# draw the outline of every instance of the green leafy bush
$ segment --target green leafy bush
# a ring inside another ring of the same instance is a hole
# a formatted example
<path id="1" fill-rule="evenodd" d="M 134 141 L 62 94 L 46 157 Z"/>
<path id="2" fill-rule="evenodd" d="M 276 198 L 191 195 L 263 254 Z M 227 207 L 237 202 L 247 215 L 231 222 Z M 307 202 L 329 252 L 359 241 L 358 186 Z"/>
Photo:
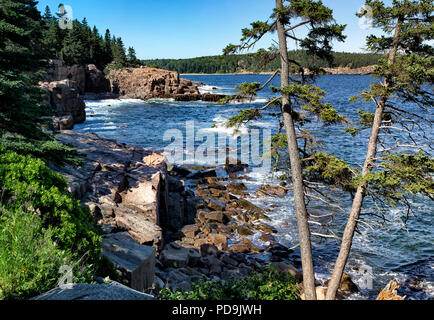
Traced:
<path id="1" fill-rule="evenodd" d="M 88 208 L 83 206 L 68 193 L 66 180 L 59 174 L 49 169 L 42 160 L 12 152 L 0 153 L 0 200 L 5 208 L 14 211 L 32 212 L 41 219 L 41 228 L 51 232 L 53 240 L 64 250 L 68 250 L 74 258 L 79 259 L 85 255 L 89 264 L 92 264 L 99 260 L 101 249 L 100 243 L 101 239 Z"/>
<path id="2" fill-rule="evenodd" d="M 270 266 L 268 266 L 258 273 L 254 273 L 249 277 L 244 279 L 225 282 L 219 281 L 214 282 L 202 280 L 192 284 L 192 291 L 175 291 L 168 289 L 161 290 L 158 295 L 159 300 L 299 300 L 300 298 L 296 280 L 287 273 L 281 272 Z"/>
<path id="3" fill-rule="evenodd" d="M 53 232 L 50 230 L 41 231 L 41 220 L 34 214 L 29 212 L 4 210 L 0 206 L 0 300 L 7 299 L 28 298 L 49 290 L 56 286 L 57 281 L 60 276 L 58 273 L 59 269 L 62 265 L 72 265 L 76 264 L 66 250 L 61 250 L 53 240 Z"/>

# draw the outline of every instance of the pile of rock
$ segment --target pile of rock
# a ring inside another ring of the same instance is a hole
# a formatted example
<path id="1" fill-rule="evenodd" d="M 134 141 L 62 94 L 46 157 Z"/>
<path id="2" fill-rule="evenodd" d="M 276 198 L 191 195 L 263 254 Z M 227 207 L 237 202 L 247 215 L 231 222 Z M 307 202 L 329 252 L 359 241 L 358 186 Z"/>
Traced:
<path id="1" fill-rule="evenodd" d="M 114 141 L 101 139 L 96 134 L 71 131 L 66 131 L 56 136 L 59 141 L 74 146 L 79 153 L 85 155 L 84 164 L 78 169 L 70 166 L 58 167 L 52 165 L 53 169 L 63 174 L 68 180 L 69 191 L 78 199 L 90 208 L 95 221 L 104 230 L 103 245 L 104 253 L 116 266 L 122 276 L 123 283 L 139 291 L 149 288 L 153 282 L 155 254 L 164 247 L 165 232 L 175 230 L 188 222 L 188 218 L 196 215 L 187 211 L 191 208 L 195 209 L 194 202 L 195 196 L 183 191 L 183 183 L 167 175 L 167 167 L 164 157 L 133 146 L 128 146 Z"/>
<path id="2" fill-rule="evenodd" d="M 269 256 L 271 261 L 282 265 L 282 270 L 300 278 L 301 274 L 290 262 L 294 259 L 294 263 L 299 264 L 299 259 L 292 255 L 294 251 L 277 243 L 274 235 L 278 231 L 266 223 L 269 219 L 264 210 L 245 199 L 247 188 L 244 184 L 238 181 L 235 173 L 244 172 L 248 166 L 240 162 L 228 159 L 225 169 L 230 178 L 217 178 L 217 168 L 205 168 L 193 172 L 183 168 L 176 167 L 169 173 L 178 177 L 182 177 L 195 185 L 195 191 L 199 199 L 197 203 L 198 211 L 194 223 L 184 226 L 174 237 L 174 241 L 166 246 L 158 257 L 156 271 L 158 277 L 157 282 L 160 286 L 178 289 L 189 289 L 191 282 L 202 278 L 225 281 L 249 276 L 252 271 L 259 270 L 265 263 L 255 255 L 261 252 Z M 260 232 L 264 245 L 260 247 L 255 246 L 250 238 L 254 232 Z"/>
<path id="3" fill-rule="evenodd" d="M 189 101 L 200 100 L 201 96 L 198 87 L 201 83 L 179 78 L 179 73 L 155 68 L 141 67 L 139 68 L 127 68 L 119 70 L 113 70 L 109 73 L 108 77 L 111 83 L 112 92 L 120 94 L 122 98 L 126 98 L 141 99 L 145 100 L 155 98 L 173 98 L 178 101 Z"/>

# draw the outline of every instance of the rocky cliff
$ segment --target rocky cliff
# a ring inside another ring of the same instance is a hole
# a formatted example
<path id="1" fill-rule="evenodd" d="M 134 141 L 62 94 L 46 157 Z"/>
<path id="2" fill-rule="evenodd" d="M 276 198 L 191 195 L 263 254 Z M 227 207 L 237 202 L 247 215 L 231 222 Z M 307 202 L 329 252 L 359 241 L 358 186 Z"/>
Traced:
<path id="1" fill-rule="evenodd" d="M 47 92 L 45 102 L 56 110 L 57 116 L 53 120 L 54 130 L 68 130 L 73 128 L 74 124 L 81 123 L 86 120 L 85 104 L 82 95 L 88 92 L 97 94 L 111 92 L 110 82 L 105 76 L 103 72 L 98 70 L 96 66 L 91 64 L 83 66 L 78 65 L 68 66 L 64 65 L 62 61 L 58 60 L 50 60 L 49 66 L 43 80 L 39 84 L 41 88 Z"/>
<path id="2" fill-rule="evenodd" d="M 173 98 L 179 100 L 200 100 L 201 96 L 198 87 L 201 83 L 180 78 L 178 73 L 176 72 L 153 68 L 142 67 L 140 68 L 129 68 L 118 70 L 112 70 L 108 76 L 114 93 L 118 93 L 124 98 L 142 99 L 145 100 L 155 98 Z"/>

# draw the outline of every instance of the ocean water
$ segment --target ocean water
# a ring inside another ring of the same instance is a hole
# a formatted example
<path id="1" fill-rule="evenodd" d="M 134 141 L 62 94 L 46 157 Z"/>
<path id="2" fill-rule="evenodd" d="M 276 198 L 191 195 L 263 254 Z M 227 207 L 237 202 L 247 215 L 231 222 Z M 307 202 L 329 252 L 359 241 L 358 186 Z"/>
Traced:
<path id="1" fill-rule="evenodd" d="M 163 151 L 171 146 L 178 150 L 184 148 L 187 159 L 191 164 L 214 165 L 208 159 L 191 158 L 204 141 L 202 136 L 197 136 L 193 146 L 171 136 L 175 132 L 187 135 L 186 124 L 193 124 L 195 134 L 214 136 L 217 142 L 220 136 L 227 140 L 225 144 L 218 143 L 218 151 L 232 151 L 257 144 L 262 153 L 266 132 L 276 132 L 278 125 L 272 110 L 265 112 L 264 117 L 241 127 L 240 132 L 242 137 L 247 137 L 255 130 L 260 133 L 257 137 L 250 135 L 250 139 L 236 140 L 234 145 L 228 144 L 233 131 L 225 127 L 224 123 L 243 109 L 262 106 L 273 93 L 268 87 L 251 102 L 226 105 L 200 102 L 176 102 L 168 99 L 140 100 L 120 100 L 86 101 L 88 119 L 85 123 L 76 126 L 76 130 L 94 132 L 103 137 L 157 151 Z M 368 220 L 371 226 L 360 224 L 360 232 L 356 234 L 350 260 L 346 271 L 362 289 L 360 294 L 352 295 L 350 299 L 363 299 L 374 298 L 380 289 L 393 279 L 397 280 L 402 286 L 400 293 L 411 299 L 434 299 L 434 232 L 432 201 L 423 197 L 413 197 L 411 201 L 415 209 L 415 214 L 405 225 L 406 209 L 399 206 L 385 211 L 388 222 Z M 368 88 L 374 79 L 369 76 L 342 75 L 338 76 L 320 76 L 315 83 L 328 93 L 325 100 L 333 105 L 339 113 L 356 122 L 358 109 L 373 111 L 373 105 L 360 102 L 350 102 L 349 98 Z M 369 132 L 364 132 L 355 138 L 345 133 L 342 126 L 325 127 L 315 121 L 307 124 L 305 128 L 311 130 L 325 149 L 355 166 L 361 165 L 364 159 Z M 273 207 L 273 212 L 269 214 L 278 230 L 278 241 L 293 248 L 297 243 L 296 217 L 293 209 L 291 192 L 284 198 L 253 198 L 250 200 L 265 209 Z M 244 82 L 266 82 L 269 76 L 261 75 L 199 75 L 183 77 L 202 82 L 207 85 L 199 89 L 203 92 L 232 94 L 236 86 Z M 314 238 L 313 245 L 317 278 L 322 282 L 328 279 L 340 246 L 336 240 Z M 245 182 L 251 192 L 265 183 L 278 183 L 279 172 L 271 174 L 268 166 L 254 165 Z M 345 225 L 346 215 L 338 211 L 333 219 L 327 220 L 329 227 L 335 234 L 340 235 Z M 339 199 L 339 205 L 347 211 L 351 206 L 351 197 L 347 194 L 336 192 L 335 197 Z M 320 203 L 312 203 L 311 211 L 319 214 L 328 213 L 331 209 Z M 374 204 L 366 200 L 364 213 L 376 212 Z M 275 78 L 270 85 L 279 86 L 279 79 Z M 261 246 L 257 234 L 251 239 Z M 427 130 L 429 137 L 433 139 L 433 132 Z M 166 156 L 172 155 L 166 150 Z"/>

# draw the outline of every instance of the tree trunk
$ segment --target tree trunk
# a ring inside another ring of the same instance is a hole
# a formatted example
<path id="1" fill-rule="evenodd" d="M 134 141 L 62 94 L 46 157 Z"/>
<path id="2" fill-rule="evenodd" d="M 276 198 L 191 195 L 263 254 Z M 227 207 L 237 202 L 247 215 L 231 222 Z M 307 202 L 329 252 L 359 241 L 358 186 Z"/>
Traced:
<path id="1" fill-rule="evenodd" d="M 355 230 L 360 215 L 368 184 L 367 182 L 363 182 L 357 189 L 350 214 L 343 236 L 340 250 L 328 288 L 326 298 L 328 300 L 335 300 L 336 296 L 351 249 Z M 388 100 L 388 96 L 381 96 L 377 103 L 375 115 L 370 138 L 366 157 L 362 172 L 363 177 L 365 177 L 371 173 L 374 162 L 377 152 L 377 143 L 382 122 L 385 107 Z M 399 44 L 402 20 L 399 18 L 395 30 L 393 45 L 388 57 L 389 63 L 394 63 L 395 61 Z M 391 80 L 389 76 L 386 76 L 383 86 L 387 88 L 391 86 Z"/>
<path id="2" fill-rule="evenodd" d="M 305 201 L 303 180 L 301 162 L 296 134 L 295 128 L 292 116 L 292 108 L 289 96 L 284 94 L 282 100 L 282 111 L 288 144 L 288 148 L 291 165 L 292 179 L 294 191 L 294 195 L 295 209 L 297 217 L 302 263 L 304 289 L 306 300 L 316 300 L 315 280 L 311 245 L 310 232 Z M 289 69 L 287 44 L 285 30 L 284 26 L 280 18 L 280 14 L 278 14 L 276 19 L 279 41 L 281 61 L 281 87 L 289 86 Z M 282 8 L 282 0 L 276 0 L 276 8 Z"/>

